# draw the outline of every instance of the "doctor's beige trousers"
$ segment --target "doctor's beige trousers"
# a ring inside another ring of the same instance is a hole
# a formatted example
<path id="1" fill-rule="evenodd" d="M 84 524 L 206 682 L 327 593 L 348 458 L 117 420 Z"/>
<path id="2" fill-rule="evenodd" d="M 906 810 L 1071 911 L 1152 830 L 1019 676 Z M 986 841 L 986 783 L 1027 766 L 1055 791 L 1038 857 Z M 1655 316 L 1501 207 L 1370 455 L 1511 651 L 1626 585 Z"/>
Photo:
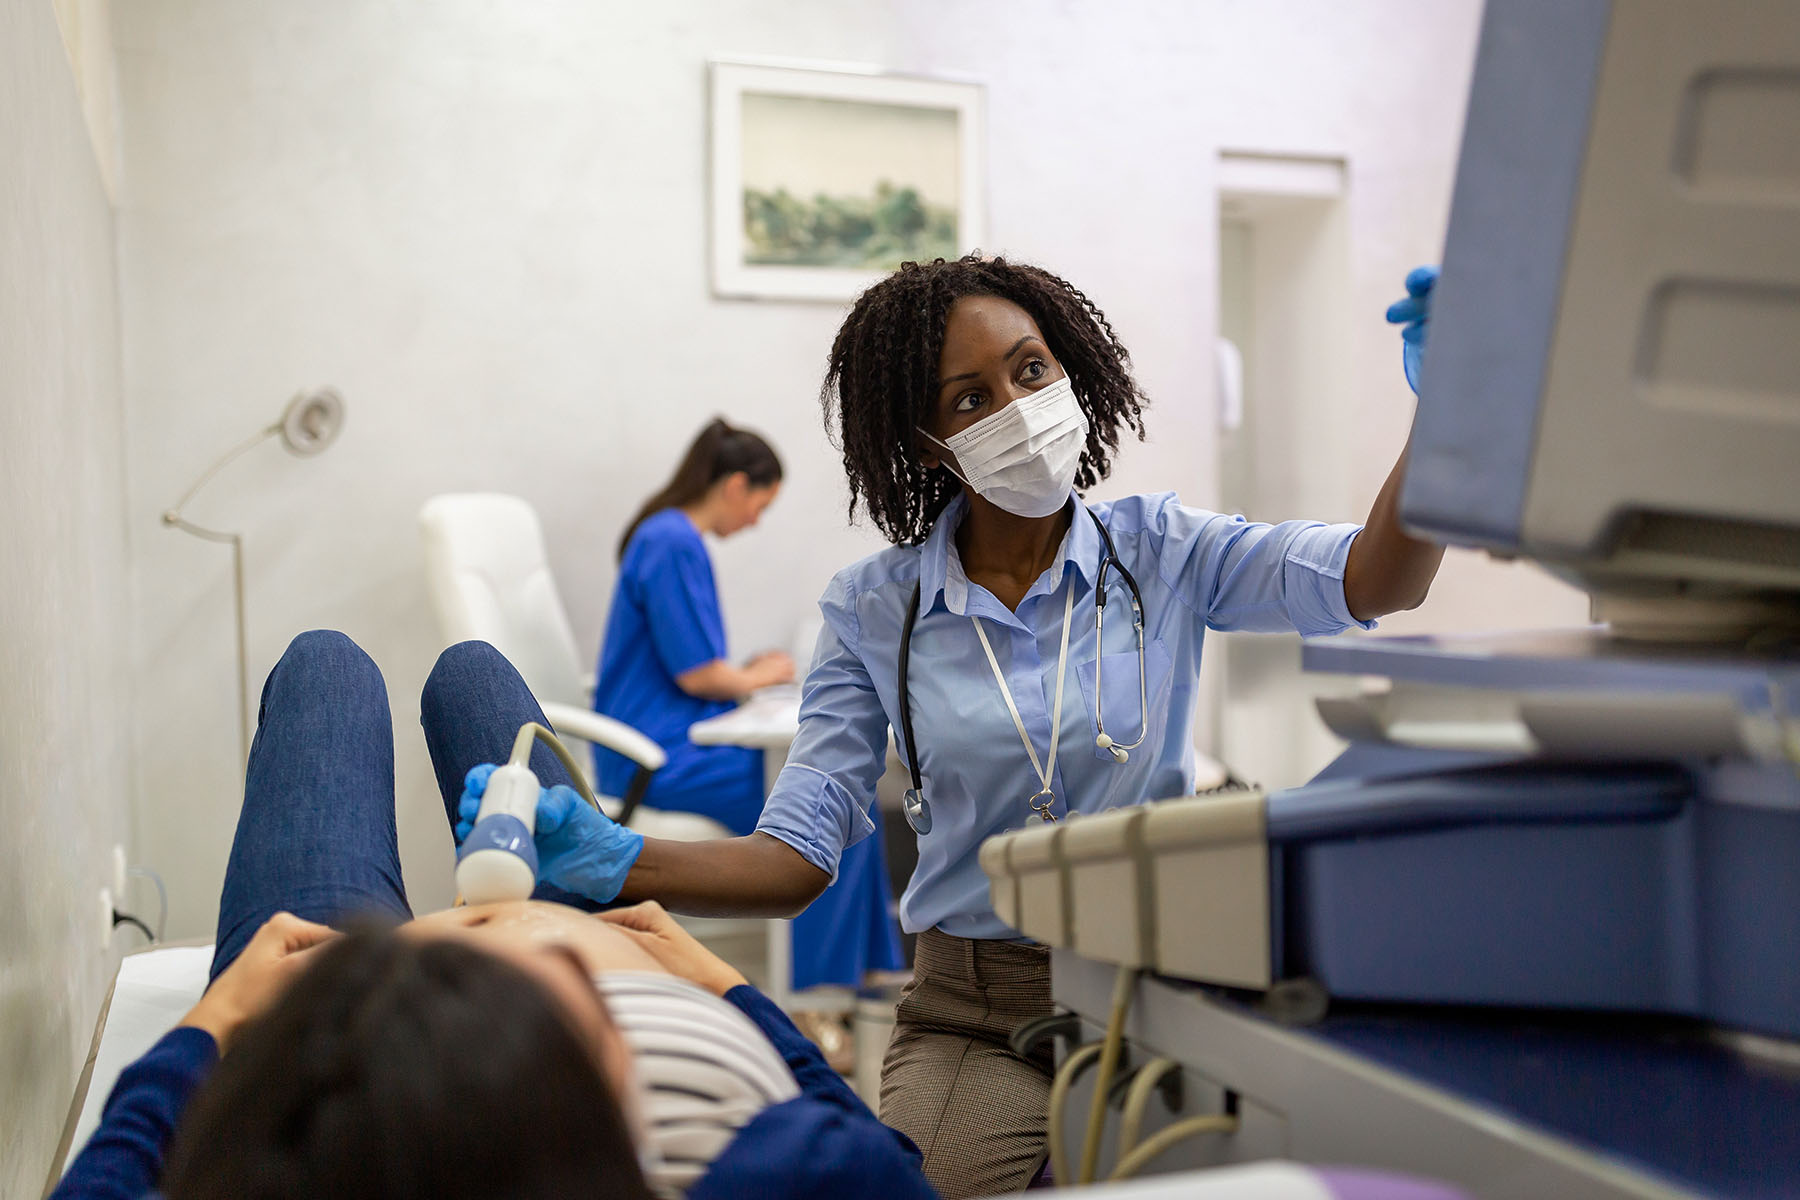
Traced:
<path id="1" fill-rule="evenodd" d="M 917 938 L 914 978 L 899 999 L 895 1030 L 882 1068 L 880 1119 L 911 1137 L 923 1152 L 925 1173 L 945 1200 L 1022 1190 L 1040 1169 L 1046 1157 L 1047 1105 L 1054 1064 L 1048 1043 L 1028 1058 L 1017 1055 L 1007 1041 L 1014 1028 L 1051 1012 L 1049 951 L 1038 945 L 957 937 L 932 929 Z"/>

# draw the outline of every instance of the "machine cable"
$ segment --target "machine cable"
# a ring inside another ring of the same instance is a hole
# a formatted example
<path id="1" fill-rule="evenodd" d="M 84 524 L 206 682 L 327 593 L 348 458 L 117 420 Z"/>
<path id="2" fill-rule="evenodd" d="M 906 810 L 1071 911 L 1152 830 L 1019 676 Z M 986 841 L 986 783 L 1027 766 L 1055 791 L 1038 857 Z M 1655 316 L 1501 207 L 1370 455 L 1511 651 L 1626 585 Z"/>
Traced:
<path id="1" fill-rule="evenodd" d="M 1109 1178 L 1110 1181 L 1129 1179 L 1156 1157 L 1173 1146 L 1189 1138 L 1206 1134 L 1230 1134 L 1238 1128 L 1238 1117 L 1228 1114 L 1210 1114 L 1181 1121 L 1167 1127 L 1141 1142 L 1121 1158 Z"/>
<path id="2" fill-rule="evenodd" d="M 1053 1080 L 1048 1103 L 1048 1143 L 1052 1174 L 1059 1187 L 1073 1179 L 1063 1135 L 1063 1119 L 1069 1095 L 1075 1079 L 1087 1065 L 1101 1054 L 1104 1043 L 1096 1042 L 1074 1049 L 1058 1070 Z"/>
<path id="3" fill-rule="evenodd" d="M 1119 1162 L 1123 1162 L 1128 1153 L 1138 1145 L 1143 1119 L 1151 1098 L 1164 1076 L 1180 1067 L 1178 1060 L 1158 1057 L 1141 1068 L 1132 1082 L 1126 1098 L 1118 1143 Z"/>
<path id="4" fill-rule="evenodd" d="M 1101 1141 L 1104 1129 L 1108 1092 L 1121 1055 L 1125 1023 L 1138 972 L 1136 967 L 1121 967 L 1116 978 L 1110 1017 L 1102 1049 L 1084 1142 L 1078 1182 L 1085 1184 L 1094 1182 Z"/>

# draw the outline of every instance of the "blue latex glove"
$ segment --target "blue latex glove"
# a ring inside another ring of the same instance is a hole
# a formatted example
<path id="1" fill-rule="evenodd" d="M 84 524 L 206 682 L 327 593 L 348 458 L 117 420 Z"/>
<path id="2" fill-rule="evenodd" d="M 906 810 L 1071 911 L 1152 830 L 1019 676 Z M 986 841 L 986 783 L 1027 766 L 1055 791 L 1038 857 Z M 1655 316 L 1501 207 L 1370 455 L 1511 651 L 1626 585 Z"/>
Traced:
<path id="1" fill-rule="evenodd" d="M 1427 325 L 1430 317 L 1432 292 L 1439 275 L 1437 266 L 1420 266 L 1410 271 L 1403 283 L 1409 295 L 1389 307 L 1385 315 L 1388 322 L 1402 325 L 1403 363 L 1406 380 L 1416 396 L 1419 377 L 1427 336 Z"/>
<path id="2" fill-rule="evenodd" d="M 534 840 L 539 856 L 538 880 L 602 903 L 616 899 L 644 844 L 643 836 L 619 824 L 594 808 L 572 788 L 562 785 L 539 791 L 535 821 Z M 453 832 L 459 846 L 472 830 L 494 764 L 481 764 L 469 770 L 458 806 L 458 819 Z"/>

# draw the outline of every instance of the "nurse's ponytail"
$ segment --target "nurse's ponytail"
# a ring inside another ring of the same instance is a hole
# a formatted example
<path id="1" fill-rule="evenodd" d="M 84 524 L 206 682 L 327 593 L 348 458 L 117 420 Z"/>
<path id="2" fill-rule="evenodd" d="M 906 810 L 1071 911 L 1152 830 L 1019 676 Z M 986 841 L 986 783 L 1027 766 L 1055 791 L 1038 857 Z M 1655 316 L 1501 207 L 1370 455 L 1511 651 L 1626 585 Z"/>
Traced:
<path id="1" fill-rule="evenodd" d="M 781 462 L 769 443 L 755 433 L 733 427 L 721 419 L 714 419 L 701 432 L 690 446 L 670 481 L 641 507 L 627 527 L 618 545 L 618 555 L 622 559 L 635 531 L 647 518 L 667 508 L 686 506 L 699 500 L 720 480 L 736 473 L 743 472 L 752 487 L 765 488 L 780 482 L 783 475 Z"/>

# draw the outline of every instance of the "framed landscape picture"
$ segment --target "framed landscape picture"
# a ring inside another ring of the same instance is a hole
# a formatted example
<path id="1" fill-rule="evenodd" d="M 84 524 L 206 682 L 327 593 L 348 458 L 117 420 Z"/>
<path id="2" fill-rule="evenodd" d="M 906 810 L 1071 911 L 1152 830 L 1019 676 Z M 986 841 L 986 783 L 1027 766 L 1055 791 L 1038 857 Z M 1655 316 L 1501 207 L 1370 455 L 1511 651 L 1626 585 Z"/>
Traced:
<path id="1" fill-rule="evenodd" d="M 721 297 L 846 300 L 908 261 L 955 257 L 979 246 L 985 235 L 982 90 L 981 85 L 849 70 L 719 60 L 712 63 L 711 194 L 713 291 Z"/>

